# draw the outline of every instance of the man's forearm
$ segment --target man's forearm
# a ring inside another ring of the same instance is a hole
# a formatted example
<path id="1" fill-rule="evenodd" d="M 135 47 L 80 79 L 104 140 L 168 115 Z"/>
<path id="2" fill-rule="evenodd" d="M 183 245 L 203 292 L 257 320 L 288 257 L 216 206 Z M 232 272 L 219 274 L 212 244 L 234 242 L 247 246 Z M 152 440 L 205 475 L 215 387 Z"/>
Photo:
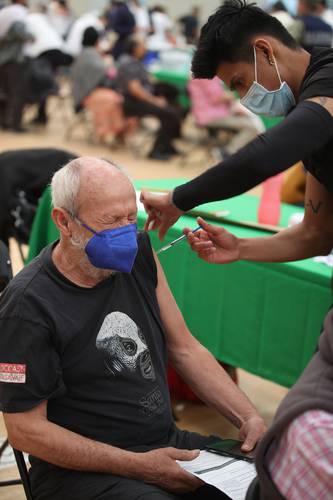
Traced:
<path id="1" fill-rule="evenodd" d="M 331 235 L 307 226 L 302 223 L 287 229 L 286 229 L 275 235 L 270 237 L 256 238 L 248 238 L 240 239 L 239 248 L 239 260 L 243 260 L 267 262 L 281 262 L 294 261 L 308 258 L 319 255 L 326 255 L 331 251 L 333 244 L 333 240 Z"/>
<path id="2" fill-rule="evenodd" d="M 143 86 L 138 84 L 139 85 L 134 85 L 129 87 L 129 90 L 132 96 L 137 99 L 141 101 L 146 102 L 153 104 L 157 104 L 157 98 L 153 94 L 146 90 Z"/>
<path id="3" fill-rule="evenodd" d="M 180 374 L 202 401 L 217 410 L 230 420 L 233 424 L 239 428 L 251 416 L 258 413 L 244 393 L 240 390 L 225 371 L 207 349 L 202 346 L 199 342 L 193 339 L 193 343 L 188 349 L 174 353 L 170 353 L 170 360 L 176 370 Z"/>
<path id="4" fill-rule="evenodd" d="M 15 432 L 15 437 L 11 438 L 11 433 L 9 433 L 9 439 L 13 447 L 20 449 L 47 462 L 60 467 L 68 469 L 108 473 L 136 478 L 140 476 L 140 454 L 130 452 L 99 442 L 89 439 L 50 422 L 46 418 L 32 423 L 28 429 L 22 429 Z"/>

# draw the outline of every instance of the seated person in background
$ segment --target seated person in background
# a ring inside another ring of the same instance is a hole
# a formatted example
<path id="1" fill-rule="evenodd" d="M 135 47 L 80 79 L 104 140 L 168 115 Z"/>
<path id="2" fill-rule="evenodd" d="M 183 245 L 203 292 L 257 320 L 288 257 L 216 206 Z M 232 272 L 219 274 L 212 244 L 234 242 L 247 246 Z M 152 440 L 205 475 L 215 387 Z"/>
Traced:
<path id="1" fill-rule="evenodd" d="M 257 452 L 256 463 L 261 491 L 261 498 L 269 500 L 315 500 L 327 500 L 332 498 L 333 486 L 333 337 L 333 310 L 331 309 L 325 320 L 323 331 L 320 337 L 318 349 L 298 381 L 289 392 L 279 407 L 273 423 L 267 432 Z"/>
<path id="2" fill-rule="evenodd" d="M 49 246 L 10 282 L 0 299 L 0 359 L 5 375 L 0 383 L 0 408 L 3 412 L 11 446 L 30 453 L 32 490 L 35 500 L 132 500 L 136 499 L 173 500 L 191 491 L 185 498 L 226 498 L 221 492 L 202 486 L 201 481 L 181 468 L 175 460 L 193 460 L 203 446 L 215 438 L 177 429 L 173 420 L 166 375 L 167 358 L 203 401 L 216 409 L 238 427 L 244 450 L 252 449 L 265 431 L 263 420 L 243 393 L 231 380 L 214 358 L 190 333 L 170 291 L 161 267 L 151 247 L 148 235 L 136 229 L 137 208 L 135 192 L 129 179 L 115 166 L 106 161 L 88 157 L 73 160 L 55 174 L 52 181 L 53 219 L 60 232 L 60 240 Z"/>
<path id="3" fill-rule="evenodd" d="M 149 157 L 160 160 L 168 160 L 172 154 L 178 154 L 171 141 L 180 136 L 181 119 L 179 111 L 169 105 L 164 97 L 155 95 L 155 90 L 148 73 L 142 61 L 146 53 L 146 48 L 143 41 L 133 37 L 126 42 L 124 48 L 125 54 L 120 58 L 117 79 L 117 89 L 121 92 L 125 99 L 124 104 L 124 112 L 126 116 L 135 116 L 139 117 L 148 116 L 155 116 L 160 122 L 160 126 L 151 152 Z"/>
<path id="4" fill-rule="evenodd" d="M 219 79 L 216 76 L 213 80 L 203 79 L 192 79 L 189 84 L 189 89 L 192 105 L 192 111 L 198 125 L 212 128 L 229 130 L 236 133 L 222 151 L 224 157 L 232 155 L 239 149 L 255 138 L 258 133 L 255 122 L 245 108 L 239 104 L 232 93 L 224 89 Z"/>
<path id="5" fill-rule="evenodd" d="M 316 14 L 320 16 L 319 17 L 327 23 L 333 30 L 333 12 L 332 8 L 328 6 L 328 0 L 319 0 L 318 2 Z"/>
<path id="6" fill-rule="evenodd" d="M 72 91 L 74 102 L 74 106 L 77 111 L 83 106 L 84 99 L 95 89 L 100 86 L 105 86 L 107 79 L 107 70 L 108 68 L 101 54 L 99 53 L 98 46 L 100 35 L 98 31 L 93 27 L 89 27 L 84 30 L 82 41 L 82 49 L 75 61 L 71 69 L 72 85 Z"/>
<path id="7" fill-rule="evenodd" d="M 296 19 L 291 16 L 282 0 L 279 0 L 273 4 L 271 8 L 270 14 L 274 17 L 280 21 L 294 39 L 300 44 L 302 38 L 303 32 L 303 23 L 300 19 Z"/>
<path id="8" fill-rule="evenodd" d="M 298 10 L 299 18 L 303 23 L 303 32 L 301 40 L 301 44 L 305 50 L 311 53 L 315 47 L 324 47 L 331 48 L 333 39 L 333 31 L 331 26 L 321 18 L 318 9 L 321 0 L 298 0 Z"/>
<path id="9" fill-rule="evenodd" d="M 24 54 L 24 45 L 32 41 L 32 36 L 27 29 L 25 24 L 25 20 L 28 13 L 24 0 L 12 0 L 11 4 L 0 9 L 0 94 L 2 94 L 0 101 L 0 128 L 11 129 L 17 132 L 24 132 L 25 130 L 22 126 L 22 118 L 24 107 L 27 102 L 27 88 L 29 80 L 29 62 Z"/>
<path id="10" fill-rule="evenodd" d="M 179 23 L 183 26 L 183 33 L 186 39 L 186 44 L 196 44 L 198 40 L 199 30 L 199 25 L 200 9 L 198 6 L 194 6 L 189 14 L 183 16 L 179 19 Z"/>
<path id="11" fill-rule="evenodd" d="M 25 20 L 26 27 L 33 38 L 33 42 L 26 44 L 24 51 L 27 56 L 31 58 L 46 62 L 50 69 L 51 74 L 55 77 L 58 69 L 62 66 L 68 66 L 74 61 L 71 55 L 64 53 L 64 42 L 50 22 L 45 12 L 45 6 L 40 6 L 36 12 L 29 13 Z M 32 122 L 40 125 L 47 124 L 47 96 L 43 96 L 40 101 L 37 115 Z"/>
<path id="12" fill-rule="evenodd" d="M 119 137 L 128 132 L 135 126 L 132 121 L 125 118 L 123 114 L 123 97 L 111 89 L 113 82 L 108 75 L 108 67 L 98 49 L 98 44 L 100 36 L 99 32 L 93 27 L 89 27 L 84 31 L 82 43 L 83 48 L 73 65 L 72 70 L 72 91 L 74 102 L 74 107 L 77 112 L 84 108 L 88 109 L 92 115 L 95 133 L 98 138 L 102 140 L 107 140 L 115 136 Z"/>
<path id="13" fill-rule="evenodd" d="M 65 44 L 65 48 L 64 50 L 75 58 L 79 55 L 82 49 L 82 43 L 84 31 L 89 27 L 93 27 L 100 32 L 102 32 L 105 30 L 106 20 L 104 16 L 95 11 L 85 13 L 74 21 L 70 28 Z"/>

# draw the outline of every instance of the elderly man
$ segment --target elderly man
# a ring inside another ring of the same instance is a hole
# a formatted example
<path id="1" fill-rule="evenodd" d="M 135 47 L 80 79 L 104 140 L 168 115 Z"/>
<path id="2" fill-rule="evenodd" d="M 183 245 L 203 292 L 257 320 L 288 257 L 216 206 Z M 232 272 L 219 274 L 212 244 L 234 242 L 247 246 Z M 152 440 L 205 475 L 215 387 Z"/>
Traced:
<path id="1" fill-rule="evenodd" d="M 148 235 L 136 229 L 137 206 L 135 192 L 129 179 L 115 166 L 103 160 L 85 157 L 73 160 L 55 174 L 52 181 L 53 219 L 60 232 L 60 240 L 49 246 L 28 266 L 11 281 L 0 300 L 0 400 L 11 445 L 31 454 L 31 480 L 34 497 L 38 500 L 113 500 L 156 499 L 201 498 L 201 482 L 179 466 L 176 460 L 192 460 L 211 438 L 177 429 L 173 421 L 166 376 L 166 357 L 201 398 L 224 415 L 239 428 L 244 450 L 251 450 L 266 429 L 256 410 L 210 354 L 190 333 L 169 289 L 161 267 L 151 248 Z M 208 498 L 225 498 L 223 494 L 213 489 Z"/>

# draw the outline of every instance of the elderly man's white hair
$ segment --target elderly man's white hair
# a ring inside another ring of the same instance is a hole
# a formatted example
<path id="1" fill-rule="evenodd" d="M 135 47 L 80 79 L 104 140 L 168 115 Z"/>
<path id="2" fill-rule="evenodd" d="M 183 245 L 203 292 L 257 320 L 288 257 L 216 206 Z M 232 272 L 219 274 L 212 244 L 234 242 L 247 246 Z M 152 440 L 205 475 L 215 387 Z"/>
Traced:
<path id="1" fill-rule="evenodd" d="M 123 169 L 114 163 L 104 159 L 89 157 L 81 157 L 72 160 L 57 171 L 53 176 L 51 182 L 51 189 L 52 203 L 53 207 L 57 207 L 65 209 L 73 216 L 76 214 L 77 206 L 77 198 L 79 193 L 82 171 L 87 164 L 93 162 L 106 165 L 115 168 L 123 173 L 127 176 Z"/>

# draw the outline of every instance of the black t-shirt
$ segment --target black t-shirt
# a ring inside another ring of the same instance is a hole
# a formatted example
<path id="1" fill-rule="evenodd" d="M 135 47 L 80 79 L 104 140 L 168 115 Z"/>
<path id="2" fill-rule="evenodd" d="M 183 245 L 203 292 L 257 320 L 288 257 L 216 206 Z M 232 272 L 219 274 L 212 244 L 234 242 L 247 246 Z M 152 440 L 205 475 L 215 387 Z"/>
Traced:
<path id="1" fill-rule="evenodd" d="M 310 62 L 302 82 L 300 90 L 300 96 L 299 101 L 303 101 L 310 98 L 318 96 L 333 97 L 333 49 L 325 49 L 318 48 L 313 51 Z M 314 153 L 308 158 L 303 160 L 306 169 L 318 180 L 325 185 L 328 190 L 333 193 L 333 140 L 329 140 L 324 146 Z"/>
<path id="2" fill-rule="evenodd" d="M 149 239 L 146 233 L 138 233 L 139 251 L 131 274 L 118 273 L 92 288 L 83 288 L 66 279 L 56 268 L 51 257 L 53 246 L 49 246 L 11 281 L 0 300 L 0 410 L 7 412 L 22 412 L 33 408 L 44 400 L 48 400 L 48 420 L 88 438 L 125 448 L 133 448 L 143 445 L 151 445 L 165 440 L 173 424 L 166 374 L 166 343 L 156 295 L 157 273 Z"/>

